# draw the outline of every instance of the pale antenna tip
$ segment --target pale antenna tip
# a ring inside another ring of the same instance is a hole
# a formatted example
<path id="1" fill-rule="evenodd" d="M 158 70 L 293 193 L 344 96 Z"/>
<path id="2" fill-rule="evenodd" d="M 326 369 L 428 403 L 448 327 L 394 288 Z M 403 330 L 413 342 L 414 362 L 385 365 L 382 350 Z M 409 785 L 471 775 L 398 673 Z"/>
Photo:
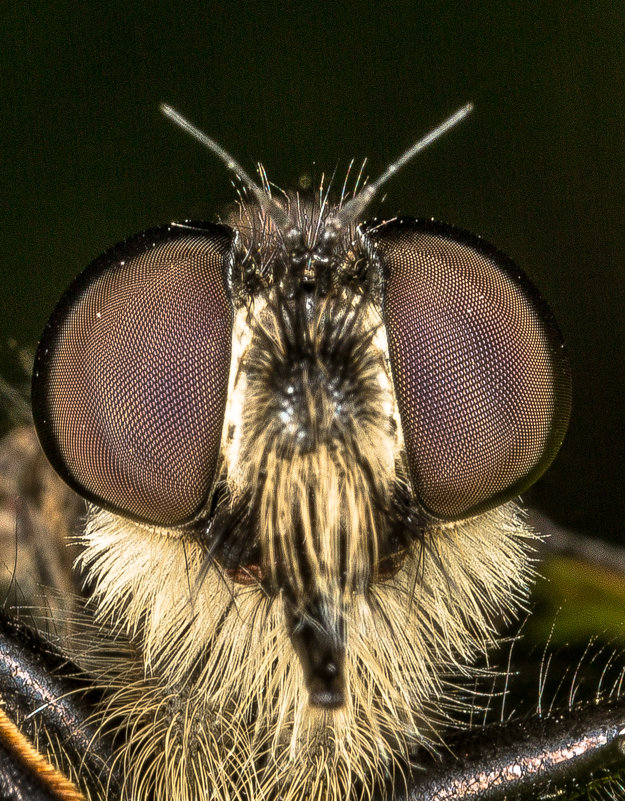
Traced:
<path id="1" fill-rule="evenodd" d="M 160 112 L 169 117 L 174 117 L 178 115 L 173 108 L 168 104 L 164 102 L 159 103 L 159 108 Z"/>

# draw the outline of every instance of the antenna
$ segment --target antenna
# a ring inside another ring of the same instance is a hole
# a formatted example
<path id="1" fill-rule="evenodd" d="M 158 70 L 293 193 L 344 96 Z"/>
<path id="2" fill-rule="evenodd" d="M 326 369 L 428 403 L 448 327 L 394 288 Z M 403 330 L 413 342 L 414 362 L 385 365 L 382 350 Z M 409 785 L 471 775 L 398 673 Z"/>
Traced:
<path id="1" fill-rule="evenodd" d="M 329 255 L 340 232 L 360 217 L 380 189 L 394 174 L 419 153 L 464 119 L 473 109 L 473 103 L 468 103 L 462 107 L 406 150 L 397 160 L 390 164 L 378 179 L 366 186 L 337 212 L 327 219 L 315 253 L 316 257 L 322 260 Z M 262 210 L 271 218 L 284 239 L 287 250 L 293 257 L 304 253 L 306 248 L 302 232 L 293 219 L 266 191 L 253 180 L 243 168 L 228 152 L 169 105 L 161 102 L 160 110 L 170 119 L 211 151 L 236 175 L 254 195 Z"/>
<path id="2" fill-rule="evenodd" d="M 254 181 L 237 161 L 223 148 L 215 141 L 166 103 L 161 103 L 159 107 L 163 114 L 188 133 L 212 152 L 224 163 L 227 169 L 235 173 L 238 177 L 253 194 L 264 212 L 269 215 L 282 235 L 288 242 L 288 250 L 296 250 L 299 246 L 304 247 L 303 238 L 301 232 L 291 217 L 265 190 Z"/>
<path id="3" fill-rule="evenodd" d="M 364 187 L 360 193 L 347 202 L 341 209 L 326 222 L 326 231 L 332 239 L 332 232 L 338 232 L 347 226 L 360 216 L 381 188 L 394 174 L 419 153 L 464 119 L 474 108 L 473 103 L 467 103 L 448 118 L 407 149 L 397 160 L 390 164 L 381 176 L 375 181 Z"/>

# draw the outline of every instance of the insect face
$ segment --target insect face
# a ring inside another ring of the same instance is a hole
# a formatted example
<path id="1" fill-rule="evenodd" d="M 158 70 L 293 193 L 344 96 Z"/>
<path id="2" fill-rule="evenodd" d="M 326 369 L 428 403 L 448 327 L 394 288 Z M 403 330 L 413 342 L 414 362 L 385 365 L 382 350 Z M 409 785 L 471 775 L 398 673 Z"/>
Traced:
<path id="1" fill-rule="evenodd" d="M 48 457 L 67 482 L 94 504 L 87 523 L 82 561 L 93 584 L 98 618 L 105 629 L 129 641 L 128 653 L 106 676 L 111 689 L 101 719 L 123 734 L 120 749 L 129 798 L 267 797 L 340 799 L 351 793 L 370 794 L 439 740 L 444 724 L 459 712 L 453 689 L 496 637 L 496 622 L 522 605 L 531 575 L 529 552 L 533 536 L 511 499 L 533 482 L 555 456 L 568 421 L 570 390 L 567 362 L 552 316 L 527 279 L 508 259 L 479 238 L 443 224 L 410 218 L 360 223 L 368 190 L 342 204 L 285 194 L 280 204 L 253 186 L 229 225 L 181 224 L 148 231 L 121 244 L 94 262 L 76 281 L 55 310 L 39 346 L 32 384 L 36 426 Z"/>

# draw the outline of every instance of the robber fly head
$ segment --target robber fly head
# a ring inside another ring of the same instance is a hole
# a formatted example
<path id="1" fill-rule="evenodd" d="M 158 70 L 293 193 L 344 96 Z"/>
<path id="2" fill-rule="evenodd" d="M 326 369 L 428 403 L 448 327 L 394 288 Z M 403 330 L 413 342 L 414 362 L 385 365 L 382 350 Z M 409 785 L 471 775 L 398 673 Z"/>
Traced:
<path id="1" fill-rule="evenodd" d="M 523 273 L 506 257 L 475 235 L 429 220 L 360 221 L 373 196 L 399 166 L 468 113 L 467 106 L 418 143 L 380 177 L 344 203 L 285 194 L 277 201 L 211 140 L 166 106 L 165 111 L 220 156 L 246 186 L 239 212 L 223 225 L 186 223 L 154 229 L 129 239 L 93 262 L 73 283 L 50 319 L 37 353 L 33 383 L 34 420 L 46 453 L 64 479 L 99 509 L 90 514 L 83 560 L 91 572 L 101 617 L 140 641 L 147 672 L 155 671 L 164 698 L 180 693 L 195 700 L 183 721 L 203 719 L 200 753 L 209 792 L 215 792 L 215 775 L 244 775 L 255 789 L 342 795 L 356 782 L 366 784 L 432 740 L 449 704 L 449 674 L 467 667 L 493 638 L 495 619 L 516 609 L 527 589 L 529 533 L 510 501 L 545 471 L 561 443 L 569 416 L 570 378 L 561 338 L 549 309 Z M 171 726 L 158 730 L 155 711 L 139 741 L 153 745 Z M 121 681 L 117 705 L 137 705 L 131 690 Z"/>

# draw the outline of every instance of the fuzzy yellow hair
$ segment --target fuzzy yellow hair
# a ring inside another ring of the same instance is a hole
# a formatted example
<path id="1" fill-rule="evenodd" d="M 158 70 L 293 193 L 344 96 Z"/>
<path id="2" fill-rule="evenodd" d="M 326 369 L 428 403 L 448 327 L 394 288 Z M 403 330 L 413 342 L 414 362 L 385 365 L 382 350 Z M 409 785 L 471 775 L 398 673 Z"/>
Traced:
<path id="1" fill-rule="evenodd" d="M 250 572 L 246 581 L 209 558 L 202 543 L 180 531 L 145 526 L 93 508 L 87 524 L 81 561 L 93 587 L 99 622 L 114 635 L 122 634 L 132 647 L 103 680 L 114 689 L 107 703 L 103 726 L 123 728 L 125 744 L 120 753 L 128 798 L 156 797 L 184 801 L 207 797 L 228 801 L 240 797 L 338 801 L 354 793 L 371 794 L 392 776 L 401 776 L 417 749 L 439 743 L 443 725 L 461 711 L 453 689 L 458 676 L 470 677 L 472 662 L 496 640 L 495 624 L 524 604 L 531 572 L 530 547 L 533 537 L 513 503 L 458 523 L 428 521 L 419 537 L 393 557 L 391 570 L 379 568 L 388 535 L 384 506 L 390 508 L 393 484 L 406 481 L 401 458 L 402 441 L 378 313 L 339 296 L 325 302 L 305 325 L 312 356 L 299 379 L 304 390 L 301 404 L 314 430 L 301 442 L 301 422 L 274 408 L 275 358 L 288 358 L 283 326 L 273 313 L 271 296 L 254 315 L 248 306 L 236 329 L 243 339 L 233 348 L 241 366 L 234 370 L 223 440 L 223 478 L 230 483 L 232 503 L 250 487 L 255 487 L 261 578 Z M 304 605 L 310 592 L 322 599 L 330 625 L 344 628 L 344 702 L 334 709 L 311 704 L 305 678 L 285 623 L 287 605 Z M 346 328 L 361 347 L 349 378 L 366 400 L 366 412 L 350 411 L 349 422 L 336 433 L 336 400 L 327 388 L 314 391 L 310 373 L 328 348 L 323 329 L 329 313 L 342 316 L 342 330 L 331 334 L 340 341 Z"/>

